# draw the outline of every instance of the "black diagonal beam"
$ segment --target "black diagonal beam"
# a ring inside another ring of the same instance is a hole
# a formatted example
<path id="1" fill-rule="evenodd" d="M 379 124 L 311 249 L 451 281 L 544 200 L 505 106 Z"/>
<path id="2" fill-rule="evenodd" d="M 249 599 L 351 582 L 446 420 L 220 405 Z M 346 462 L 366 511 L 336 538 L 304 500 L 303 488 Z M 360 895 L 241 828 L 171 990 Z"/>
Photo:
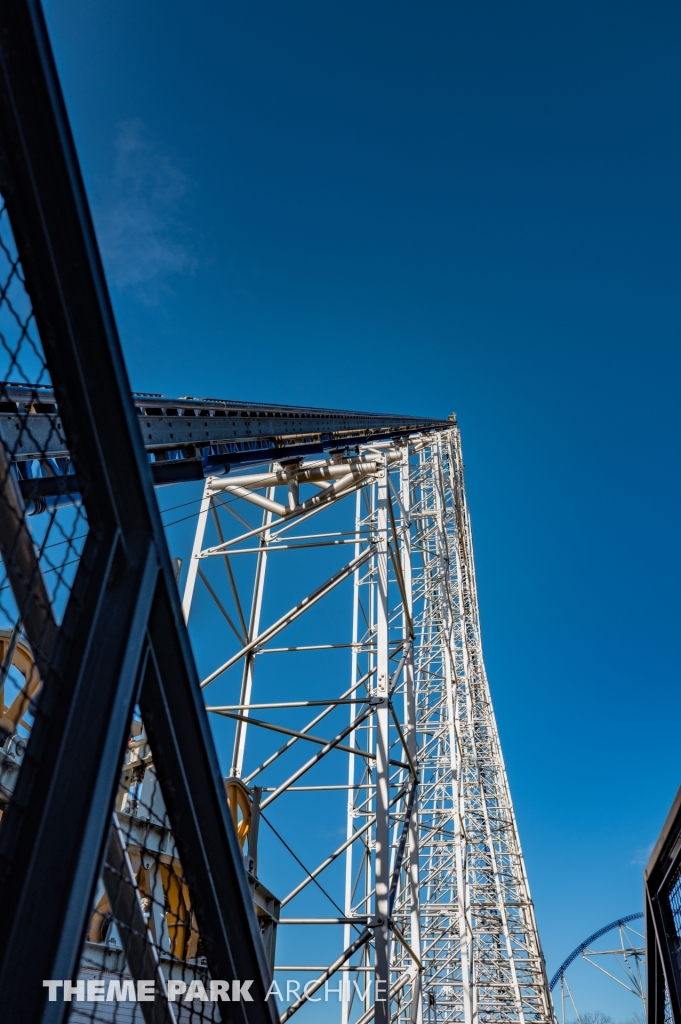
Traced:
<path id="1" fill-rule="evenodd" d="M 253 979 L 262 997 L 267 979 L 263 952 L 219 772 L 146 459 L 85 194 L 40 4 L 35 0 L 5 0 L 0 7 L 0 173 L 1 183 L 90 529 L 67 611 L 51 658 L 24 763 L 0 832 L 0 1004 L 3 1018 L 33 1024 L 61 1021 L 69 1004 L 45 1002 L 44 978 L 74 978 L 102 860 L 141 660 L 149 653 L 142 701 L 172 827 L 176 834 L 213 977 Z M 231 1008 L 234 1020 L 272 1023 L 277 1017 L 274 1003 L 260 998 Z"/>

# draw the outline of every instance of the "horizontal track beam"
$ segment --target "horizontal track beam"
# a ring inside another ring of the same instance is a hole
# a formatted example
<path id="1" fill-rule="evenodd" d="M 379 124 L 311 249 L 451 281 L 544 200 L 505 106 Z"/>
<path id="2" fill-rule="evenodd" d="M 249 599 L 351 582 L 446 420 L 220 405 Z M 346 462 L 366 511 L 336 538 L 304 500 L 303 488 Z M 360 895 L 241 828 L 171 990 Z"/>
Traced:
<path id="1" fill-rule="evenodd" d="M 418 432 L 449 427 L 449 421 L 431 418 L 276 405 L 250 404 L 228 400 L 175 399 L 158 396 L 149 397 L 132 393 L 143 441 L 147 451 L 163 456 L 167 452 L 207 448 L 213 445 L 268 442 L 267 446 L 287 451 L 291 444 L 303 440 L 318 451 L 324 447 L 366 442 L 370 438 L 391 438 L 401 432 Z M 53 390 L 36 385 L 20 386 L 3 383 L 3 404 L 0 410 L 0 436 L 12 450 L 19 430 L 22 442 L 15 456 L 19 460 L 50 457 L 69 457 L 69 448 L 59 420 L 55 423 L 56 405 Z M 233 453 L 244 454 L 248 462 L 249 451 Z"/>

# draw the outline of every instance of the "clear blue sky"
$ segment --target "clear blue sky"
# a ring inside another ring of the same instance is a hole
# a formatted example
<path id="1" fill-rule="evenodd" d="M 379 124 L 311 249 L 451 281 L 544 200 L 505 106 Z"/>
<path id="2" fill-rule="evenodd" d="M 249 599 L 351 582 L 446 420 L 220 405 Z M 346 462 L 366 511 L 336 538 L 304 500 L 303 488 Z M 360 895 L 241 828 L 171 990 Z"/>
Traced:
<path id="1" fill-rule="evenodd" d="M 183 3 L 172 0 L 48 0 L 47 13 L 86 180 L 96 213 L 131 378 L 136 389 L 445 415 L 455 408 L 462 428 L 477 554 L 487 664 L 549 971 L 591 930 L 642 905 L 642 866 L 681 778 L 679 656 L 680 112 L 680 8 L 670 1 L 504 2 L 307 0 Z"/>

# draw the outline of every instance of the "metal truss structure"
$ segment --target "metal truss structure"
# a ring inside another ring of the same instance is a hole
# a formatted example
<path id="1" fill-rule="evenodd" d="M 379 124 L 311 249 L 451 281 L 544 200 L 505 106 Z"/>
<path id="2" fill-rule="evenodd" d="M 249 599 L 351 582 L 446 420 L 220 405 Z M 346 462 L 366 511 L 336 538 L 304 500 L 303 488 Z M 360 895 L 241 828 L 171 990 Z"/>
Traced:
<path id="1" fill-rule="evenodd" d="M 203 479 L 206 473 L 223 473 L 236 466 L 259 465 L 265 457 L 283 459 L 300 458 L 361 441 L 406 436 L 416 428 L 438 426 L 438 421 L 430 418 L 309 408 L 231 400 L 185 398 L 173 399 L 157 394 L 133 393 L 133 402 L 142 441 L 149 458 L 154 485 L 161 486 Z M 21 447 L 14 453 L 22 496 L 32 513 L 71 503 L 81 488 L 71 462 L 69 446 L 62 425 L 54 420 L 57 408 L 53 389 L 49 385 L 3 382 L 3 400 L 0 404 L 0 438 L 11 447 L 19 429 L 23 431 Z M 33 460 L 53 459 L 51 472 L 32 469 Z"/>
<path id="2" fill-rule="evenodd" d="M 599 929 L 578 945 L 562 963 L 549 982 L 552 993 L 558 983 L 560 987 L 560 1024 L 566 1024 L 566 1004 L 571 1004 L 578 1024 L 583 1020 L 566 976 L 566 971 L 578 957 L 591 965 L 614 983 L 622 987 L 641 1000 L 643 1012 L 646 1006 L 645 959 L 644 937 L 631 923 L 645 917 L 642 911 L 618 919 Z M 619 945 L 608 939 L 606 949 L 594 948 L 599 939 L 615 931 L 618 933 Z"/>
<path id="3" fill-rule="evenodd" d="M 313 867 L 297 858 L 305 874 L 282 899 L 279 925 L 297 928 L 297 949 L 325 948 L 319 929 L 335 929 L 336 955 L 329 966 L 305 961 L 277 965 L 275 970 L 309 979 L 297 1000 L 281 1016 L 285 1021 L 318 993 L 336 971 L 344 978 L 341 1020 L 410 1021 L 551 1021 L 550 997 L 482 655 L 470 522 L 466 503 L 459 430 L 453 416 L 448 423 L 413 430 L 409 436 L 337 450 L 324 459 L 274 461 L 257 472 L 207 477 L 182 601 L 191 631 L 219 612 L 220 658 L 202 681 L 211 714 L 234 722 L 228 790 L 243 794 L 236 821 L 248 864 L 273 885 L 277 865 L 258 856 L 251 824 L 281 808 L 280 821 L 314 821 L 321 795 L 344 824 L 345 839 Z M 301 593 L 301 581 L 309 579 L 314 589 Z M 336 869 L 344 860 L 344 880 Z"/>

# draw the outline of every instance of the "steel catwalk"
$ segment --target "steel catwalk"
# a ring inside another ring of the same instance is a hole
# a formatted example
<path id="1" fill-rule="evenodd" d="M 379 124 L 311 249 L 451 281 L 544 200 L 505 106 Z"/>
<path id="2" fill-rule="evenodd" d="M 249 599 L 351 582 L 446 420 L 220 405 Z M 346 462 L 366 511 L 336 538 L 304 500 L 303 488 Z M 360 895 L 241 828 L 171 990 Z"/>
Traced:
<path id="1" fill-rule="evenodd" d="M 446 425 L 414 430 L 408 438 L 365 444 L 323 458 L 271 463 L 259 471 L 206 479 L 183 599 L 191 634 L 202 637 L 212 621 L 222 622 L 223 654 L 203 679 L 209 713 L 233 722 L 230 786 L 243 792 L 237 817 L 246 862 L 275 892 L 281 874 L 276 858 L 259 856 L 250 821 L 263 821 L 298 864 L 299 881 L 280 897 L 279 941 L 286 940 L 275 964 L 275 978 L 300 978 L 298 998 L 281 1004 L 282 1022 L 330 991 L 341 997 L 337 1018 L 349 1022 L 549 1022 L 554 1015 L 483 659 L 470 521 L 466 500 L 459 429 L 453 416 Z M 305 832 L 313 826 L 322 799 L 345 836 L 315 865 L 306 856 Z M 330 950 L 329 967 L 294 953 L 312 948 Z M 291 833 L 290 821 L 305 825 Z"/>

